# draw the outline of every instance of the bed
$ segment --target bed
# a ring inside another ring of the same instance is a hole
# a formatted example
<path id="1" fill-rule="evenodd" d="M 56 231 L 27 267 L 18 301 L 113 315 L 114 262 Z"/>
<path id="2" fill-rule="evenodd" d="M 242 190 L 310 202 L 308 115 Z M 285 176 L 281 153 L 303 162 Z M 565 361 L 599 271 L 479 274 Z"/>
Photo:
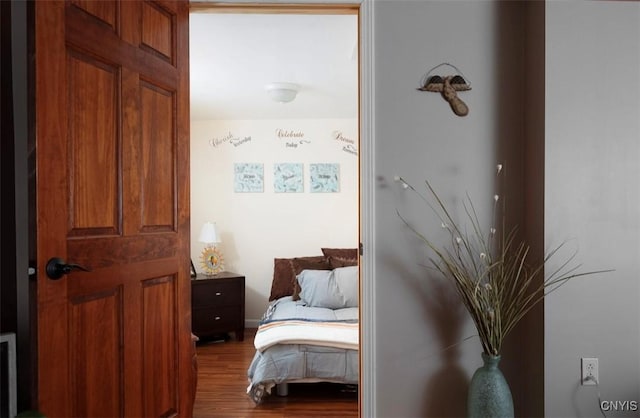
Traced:
<path id="1" fill-rule="evenodd" d="M 254 341 L 256 351 L 248 370 L 249 385 L 246 392 L 256 404 L 261 404 L 276 386 L 279 395 L 286 395 L 288 383 L 330 382 L 351 385 L 358 385 L 359 367 L 358 278 L 357 249 L 332 249 L 322 248 L 323 256 L 301 257 L 290 259 L 275 259 L 272 287 L 269 305 L 260 322 Z"/>

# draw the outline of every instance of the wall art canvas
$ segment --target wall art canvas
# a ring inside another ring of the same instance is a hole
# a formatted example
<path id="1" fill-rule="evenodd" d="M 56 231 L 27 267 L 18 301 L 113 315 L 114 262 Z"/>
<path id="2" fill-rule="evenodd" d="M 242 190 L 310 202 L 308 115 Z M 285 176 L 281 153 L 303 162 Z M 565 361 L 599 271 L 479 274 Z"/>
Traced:
<path id="1" fill-rule="evenodd" d="M 331 163 L 316 163 L 314 164 L 310 164 L 310 187 L 312 193 L 339 192 L 339 164 Z"/>
<path id="2" fill-rule="evenodd" d="M 280 193 L 299 193 L 303 192 L 303 163 L 278 163 L 274 165 L 274 191 Z"/>
<path id="3" fill-rule="evenodd" d="M 234 163 L 234 191 L 237 192 L 258 193 L 264 191 L 264 164 L 260 163 Z"/>

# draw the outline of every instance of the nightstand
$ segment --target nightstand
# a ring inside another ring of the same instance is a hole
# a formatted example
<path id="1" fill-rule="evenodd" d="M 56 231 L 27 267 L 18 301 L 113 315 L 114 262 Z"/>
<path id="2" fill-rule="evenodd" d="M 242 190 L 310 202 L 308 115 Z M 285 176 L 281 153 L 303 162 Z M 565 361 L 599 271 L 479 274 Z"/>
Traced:
<path id="1" fill-rule="evenodd" d="M 228 332 L 233 331 L 237 340 L 242 341 L 244 336 L 245 300 L 245 276 L 230 272 L 222 272 L 212 276 L 208 276 L 204 274 L 198 274 L 196 278 L 191 280 L 192 302 L 192 333 L 202 339 Z"/>

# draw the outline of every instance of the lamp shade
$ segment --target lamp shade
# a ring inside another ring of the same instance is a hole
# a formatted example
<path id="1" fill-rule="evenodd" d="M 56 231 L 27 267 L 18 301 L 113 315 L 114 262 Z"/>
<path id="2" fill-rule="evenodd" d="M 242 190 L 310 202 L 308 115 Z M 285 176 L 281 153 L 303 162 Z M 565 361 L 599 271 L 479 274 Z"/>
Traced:
<path id="1" fill-rule="evenodd" d="M 299 87 L 297 84 L 284 82 L 274 82 L 266 85 L 265 89 L 271 99 L 277 102 L 284 103 L 290 102 L 295 99 L 299 89 Z"/>
<path id="2" fill-rule="evenodd" d="M 219 235 L 217 231 L 216 224 L 211 222 L 206 222 L 203 226 L 200 234 L 199 241 L 208 244 L 221 242 Z"/>

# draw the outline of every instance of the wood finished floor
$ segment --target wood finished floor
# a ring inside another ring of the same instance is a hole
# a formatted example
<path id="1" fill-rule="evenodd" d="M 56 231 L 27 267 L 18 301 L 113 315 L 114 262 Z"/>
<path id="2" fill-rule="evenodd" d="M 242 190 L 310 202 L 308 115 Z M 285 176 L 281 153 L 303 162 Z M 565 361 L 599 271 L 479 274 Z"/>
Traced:
<path id="1" fill-rule="evenodd" d="M 198 383 L 193 416 L 197 418 L 221 417 L 228 418 L 254 417 L 258 418 L 293 417 L 358 417 L 358 394 L 348 386 L 329 384 L 290 384 L 288 397 L 279 397 L 274 393 L 268 396 L 261 405 L 255 405 L 245 392 L 248 382 L 246 372 L 255 352 L 252 344 L 256 329 L 247 329 L 245 333 L 244 341 L 240 342 L 233 338 L 225 342 L 199 343 L 197 347 L 198 365 Z"/>

